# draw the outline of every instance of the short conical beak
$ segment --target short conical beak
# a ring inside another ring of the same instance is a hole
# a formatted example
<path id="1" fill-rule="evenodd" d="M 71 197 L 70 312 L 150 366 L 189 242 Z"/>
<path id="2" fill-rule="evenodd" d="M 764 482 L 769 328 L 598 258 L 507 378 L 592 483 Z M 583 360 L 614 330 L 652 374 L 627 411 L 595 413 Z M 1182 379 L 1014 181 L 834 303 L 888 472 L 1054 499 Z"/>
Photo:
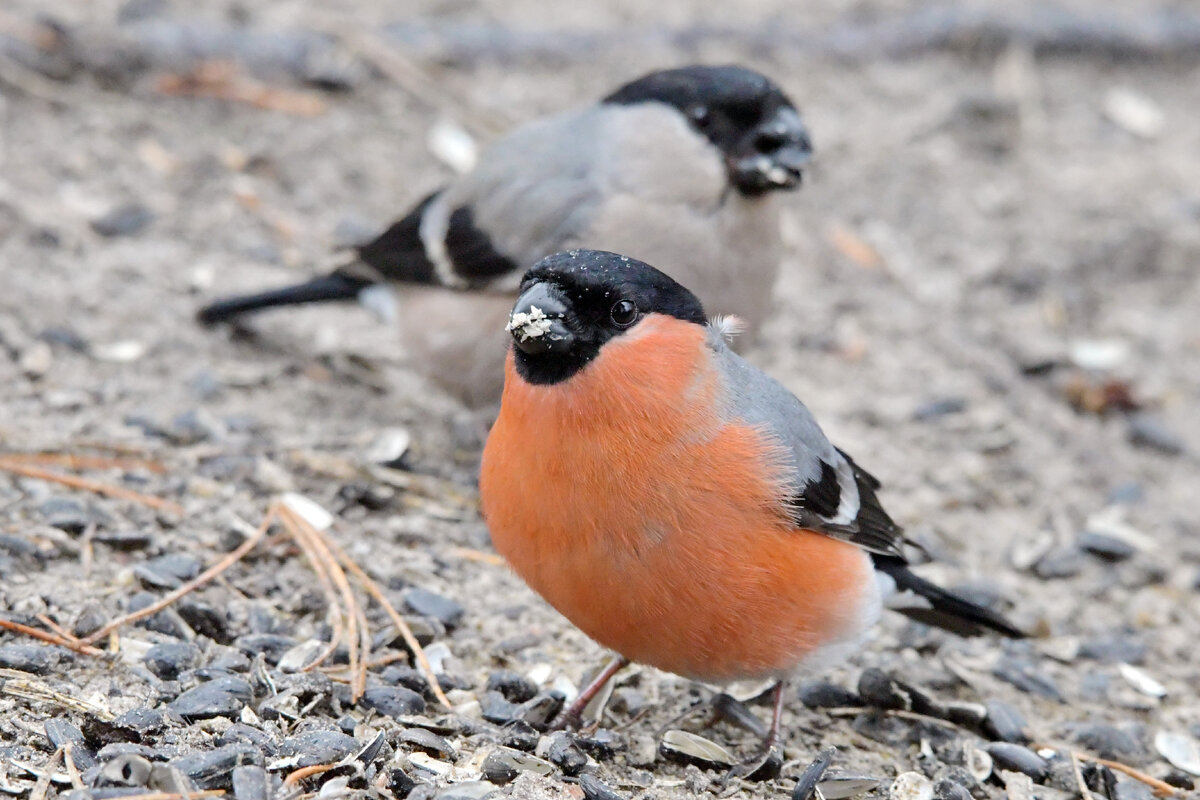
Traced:
<path id="1" fill-rule="evenodd" d="M 564 322 L 569 306 L 559 290 L 551 284 L 540 282 L 530 286 L 518 297 L 511 314 L 506 329 L 512 336 L 516 347 L 528 354 L 570 351 L 575 339 Z"/>

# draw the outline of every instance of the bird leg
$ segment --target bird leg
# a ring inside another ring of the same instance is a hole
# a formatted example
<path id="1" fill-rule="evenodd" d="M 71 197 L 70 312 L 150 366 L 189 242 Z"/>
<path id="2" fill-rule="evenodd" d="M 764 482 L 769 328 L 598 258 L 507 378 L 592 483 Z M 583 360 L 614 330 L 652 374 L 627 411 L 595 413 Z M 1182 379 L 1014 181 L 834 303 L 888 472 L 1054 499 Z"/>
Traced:
<path id="1" fill-rule="evenodd" d="M 762 751 L 758 756 L 731 769 L 731 777 L 743 777 L 749 780 L 761 781 L 774 779 L 780 774 L 783 764 L 783 755 L 781 743 L 781 718 L 783 707 L 785 681 L 781 680 L 771 689 L 773 702 L 773 713 L 771 723 L 764 738 Z"/>
<path id="2" fill-rule="evenodd" d="M 618 671 L 630 663 L 628 659 L 617 655 L 582 689 L 572 704 L 560 714 L 552 727 L 556 729 L 576 728 L 580 726 L 583 712 L 591 701 L 604 687 Z"/>

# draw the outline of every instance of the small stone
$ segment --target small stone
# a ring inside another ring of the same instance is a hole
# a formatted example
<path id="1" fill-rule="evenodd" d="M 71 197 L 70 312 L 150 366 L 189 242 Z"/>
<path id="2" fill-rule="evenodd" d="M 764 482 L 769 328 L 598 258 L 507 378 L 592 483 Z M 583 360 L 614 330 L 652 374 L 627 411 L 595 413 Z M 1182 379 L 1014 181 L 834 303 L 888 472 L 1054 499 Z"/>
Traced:
<path id="1" fill-rule="evenodd" d="M 33 674 L 42 674 L 58 662 L 63 652 L 58 647 L 18 643 L 0 644 L 0 668 L 16 670 Z"/>
<path id="2" fill-rule="evenodd" d="M 1186 450 L 1185 446 L 1181 438 L 1173 431 L 1168 428 L 1157 417 L 1145 412 L 1135 412 L 1127 416 L 1127 435 L 1130 442 L 1136 445 L 1157 451 L 1166 455 L 1180 455 Z"/>
<path id="3" fill-rule="evenodd" d="M 231 783 L 235 800 L 270 800 L 272 795 L 270 777 L 264 768 L 256 765 L 244 765 L 236 767 L 232 772 Z"/>
<path id="4" fill-rule="evenodd" d="M 1137 553 L 1135 547 L 1126 541 L 1117 537 L 1101 533 L 1086 531 L 1077 540 L 1078 546 L 1088 553 L 1104 561 L 1112 563 L 1120 562 L 1129 559 Z"/>
<path id="5" fill-rule="evenodd" d="M 1107 663 L 1117 663 L 1140 664 L 1144 662 L 1148 648 L 1142 640 L 1131 634 L 1118 633 L 1090 640 L 1080 643 L 1079 657 Z"/>
<path id="6" fill-rule="evenodd" d="M 575 735 L 575 742 L 582 750 L 597 759 L 609 759 L 626 748 L 626 742 L 622 735 L 612 730 L 604 728 L 598 728 L 589 735 Z"/>
<path id="7" fill-rule="evenodd" d="M 596 777 L 590 774 L 584 774 L 579 777 L 579 785 L 585 800 L 625 800 L 625 798 Z"/>
<path id="8" fill-rule="evenodd" d="M 297 767 L 302 767 L 337 762 L 357 751 L 359 744 L 354 738 L 339 731 L 317 729 L 303 732 L 284 740 L 279 749 L 279 754 L 284 757 L 295 757 Z"/>
<path id="9" fill-rule="evenodd" d="M 504 725 L 501 732 L 500 743 L 510 748 L 525 751 L 533 751 L 536 747 L 540 736 L 536 729 L 523 720 L 515 719 Z"/>
<path id="10" fill-rule="evenodd" d="M 1132 779 L 1119 779 L 1112 800 L 1152 800 L 1155 796 L 1150 787 L 1143 783 Z"/>
<path id="11" fill-rule="evenodd" d="M 519 717 L 536 728 L 544 728 L 557 718 L 564 705 L 564 696 L 560 693 L 552 691 L 544 691 L 519 706 Z"/>
<path id="12" fill-rule="evenodd" d="M 181 673 L 198 665 L 201 657 L 199 649 L 190 643 L 178 642 L 156 644 L 151 647 L 143 658 L 143 662 L 152 673 L 164 680 L 177 680 Z"/>
<path id="13" fill-rule="evenodd" d="M 482 800 L 496 792 L 496 786 L 484 781 L 465 781 L 457 783 L 449 784 L 435 793 L 435 800 Z"/>
<path id="14" fill-rule="evenodd" d="M 48 525 L 74 535 L 81 534 L 89 525 L 95 521 L 94 515 L 80 502 L 72 498 L 60 497 L 55 497 L 44 501 L 38 508 Z"/>
<path id="15" fill-rule="evenodd" d="M 972 793 L 959 783 L 946 779 L 942 779 L 933 785 L 933 794 L 934 800 L 972 800 Z"/>
<path id="16" fill-rule="evenodd" d="M 453 600 L 421 588 L 413 588 L 404 593 L 403 599 L 405 606 L 414 613 L 437 620 L 451 630 L 462 618 L 465 612 L 462 606 Z"/>
<path id="17" fill-rule="evenodd" d="M 112 723 L 114 727 L 129 729 L 141 735 L 149 734 L 162 728 L 165 723 L 165 719 L 161 710 L 145 707 L 130 710 L 118 716 Z"/>
<path id="18" fill-rule="evenodd" d="M 588 763 L 588 758 L 575 742 L 571 735 L 563 730 L 552 733 L 548 738 L 549 742 L 544 754 L 539 753 L 562 770 L 565 775 L 572 777 L 578 775 Z"/>
<path id="19" fill-rule="evenodd" d="M 552 775 L 555 771 L 554 765 L 541 758 L 504 747 L 497 747 L 486 756 L 481 769 L 486 780 L 496 784 L 505 784 L 515 779 L 520 772 L 531 772 L 542 775 Z"/>
<path id="20" fill-rule="evenodd" d="M 1133 735 L 1114 726 L 1102 723 L 1092 723 L 1077 727 L 1072 734 L 1073 741 L 1102 758 L 1122 761 L 1127 763 L 1136 764 L 1145 758 L 1146 753 L 1142 745 Z"/>
<path id="21" fill-rule="evenodd" d="M 448 740 L 428 730 L 421 728 L 408 728 L 401 731 L 396 738 L 399 743 L 410 746 L 409 748 L 422 751 L 448 761 L 457 761 L 458 753 Z"/>
<path id="22" fill-rule="evenodd" d="M 177 589 L 186 581 L 193 579 L 201 572 L 202 565 L 199 559 L 187 553 L 174 553 L 153 558 L 134 567 L 132 573 L 148 588 Z"/>
<path id="23" fill-rule="evenodd" d="M 656 762 L 659 751 L 658 745 L 652 736 L 645 735 L 637 735 L 632 737 L 626 759 L 631 766 L 638 767 L 650 767 Z"/>
<path id="24" fill-rule="evenodd" d="M 172 760 L 167 765 L 178 770 L 201 789 L 230 789 L 233 770 L 242 765 L 264 766 L 263 754 L 255 747 L 244 744 L 231 744 L 210 751 L 186 755 Z"/>
<path id="25" fill-rule="evenodd" d="M 232 643 L 234 647 L 251 656 L 263 654 L 269 663 L 276 663 L 288 651 L 296 646 L 297 642 L 293 637 L 275 633 L 254 633 L 237 637 Z"/>
<path id="26" fill-rule="evenodd" d="M 986 711 L 986 718 L 984 722 L 984 731 L 991 737 L 1000 741 L 1014 743 L 1024 743 L 1029 740 L 1025 732 L 1027 723 L 1019 711 L 1013 706 L 1003 701 L 997 700 L 990 700 L 985 703 Z"/>
<path id="27" fill-rule="evenodd" d="M 74 724 L 64 718 L 52 718 L 46 720 L 43 725 L 46 736 L 53 748 L 58 748 L 70 744 L 72 752 L 72 758 L 79 769 L 85 771 L 96 765 L 96 759 L 91 749 L 87 745 L 82 731 Z"/>
<path id="28" fill-rule="evenodd" d="M 799 696 L 802 703 L 811 709 L 850 707 L 855 707 L 863 705 L 863 699 L 856 693 L 846 688 L 827 681 L 816 681 L 803 684 L 799 690 Z"/>
<path id="29" fill-rule="evenodd" d="M 993 668 L 993 675 L 1023 691 L 1060 702 L 1066 702 L 1054 681 L 1050 677 L 1039 671 L 1025 659 L 1012 656 L 1006 656 L 1001 658 Z"/>
<path id="30" fill-rule="evenodd" d="M 203 683 L 182 693 L 167 706 L 168 711 L 175 716 L 187 720 L 207 719 L 220 716 L 232 718 L 237 716 L 252 698 L 252 690 L 249 683 L 241 679 L 230 676 Z"/>
<path id="31" fill-rule="evenodd" d="M 98 234 L 107 238 L 136 235 L 149 225 L 154 219 L 153 213 L 143 205 L 135 202 L 131 202 L 118 206 L 100 217 L 91 221 L 91 228 Z"/>
<path id="32" fill-rule="evenodd" d="M 1103 110 L 1106 117 L 1119 127 L 1139 138 L 1148 140 L 1157 138 L 1166 126 L 1166 117 L 1160 106 L 1143 93 L 1124 87 L 1113 87 L 1106 92 L 1103 102 Z"/>
<path id="33" fill-rule="evenodd" d="M 1034 573 L 1044 580 L 1051 580 L 1069 578 L 1078 575 L 1082 570 L 1085 564 L 1083 554 L 1079 548 L 1074 545 L 1066 545 L 1053 548 L 1039 558 L 1033 568 Z"/>
<path id="34" fill-rule="evenodd" d="M 920 773 L 911 771 L 899 774 L 889 789 L 889 800 L 933 800 L 933 785 L 929 779 Z"/>
<path id="35" fill-rule="evenodd" d="M 666 757 L 682 763 L 688 763 L 707 768 L 726 768 L 734 766 L 737 762 L 735 757 L 725 748 L 718 744 L 696 734 L 674 728 L 663 734 L 658 750 Z"/>
<path id="36" fill-rule="evenodd" d="M 271 736 L 261 730 L 242 723 L 235 723 L 227 728 L 214 742 L 219 746 L 223 746 L 240 743 L 254 746 L 269 756 L 274 756 L 278 754 L 279 750 Z"/>
<path id="37" fill-rule="evenodd" d="M 423 713 L 426 707 L 425 699 L 415 692 L 399 686 L 375 686 L 367 689 L 360 702 L 364 706 L 375 710 L 380 713 L 394 718 Z"/>
<path id="38" fill-rule="evenodd" d="M 1033 789 L 1033 782 L 1030 777 L 1022 773 L 1014 771 L 1002 771 L 999 775 L 1004 784 L 1008 800 L 1035 800 L 1035 795 Z"/>
<path id="39" fill-rule="evenodd" d="M 402 686 L 427 697 L 431 693 L 428 681 L 421 671 L 413 667 L 405 665 L 390 665 L 380 675 L 381 680 L 389 684 Z"/>
<path id="40" fill-rule="evenodd" d="M 966 399 L 959 397 L 949 397 L 931 400 L 919 406 L 913 413 L 913 420 L 921 422 L 933 420 L 965 411 L 968 405 Z"/>
<path id="41" fill-rule="evenodd" d="M 22 351 L 18 360 L 18 367 L 24 375 L 32 380 L 42 378 L 51 368 L 53 364 L 53 351 L 49 343 L 42 341 L 33 341 Z"/>
<path id="42" fill-rule="evenodd" d="M 1037 783 L 1043 782 L 1047 776 L 1048 766 L 1046 760 L 1027 748 L 1017 744 L 1002 742 L 988 744 L 986 750 L 992 758 L 997 769 L 1012 770 L 1026 774 Z"/>
<path id="43" fill-rule="evenodd" d="M 488 691 L 497 691 L 513 703 L 522 703 L 531 699 L 537 694 L 538 688 L 534 682 L 517 672 L 510 670 L 496 670 L 489 675 L 486 687 Z"/>

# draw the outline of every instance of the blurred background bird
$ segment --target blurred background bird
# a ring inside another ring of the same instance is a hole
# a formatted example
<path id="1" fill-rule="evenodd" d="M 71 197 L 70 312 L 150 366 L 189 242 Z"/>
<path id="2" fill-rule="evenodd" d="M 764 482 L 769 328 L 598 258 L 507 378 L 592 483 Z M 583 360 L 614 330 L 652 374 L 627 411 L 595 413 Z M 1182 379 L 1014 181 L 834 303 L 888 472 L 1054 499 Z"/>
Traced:
<path id="1" fill-rule="evenodd" d="M 692 66 L 651 73 L 622 86 L 596 104 L 528 123 L 494 142 L 471 171 L 427 197 L 375 239 L 358 248 L 353 261 L 328 274 L 294 286 L 216 301 L 200 310 L 198 318 L 209 325 L 272 307 L 379 297 L 374 286 L 404 284 L 398 312 L 384 301 L 418 370 L 471 407 L 487 406 L 498 399 L 502 382 L 503 339 L 498 335 L 524 269 L 546 254 L 575 247 L 606 248 L 648 259 L 693 287 L 715 312 L 738 314 L 754 332 L 768 315 L 782 253 L 776 193 L 797 188 L 813 151 L 810 136 L 795 106 L 781 88 L 759 72 L 740 66 Z"/>

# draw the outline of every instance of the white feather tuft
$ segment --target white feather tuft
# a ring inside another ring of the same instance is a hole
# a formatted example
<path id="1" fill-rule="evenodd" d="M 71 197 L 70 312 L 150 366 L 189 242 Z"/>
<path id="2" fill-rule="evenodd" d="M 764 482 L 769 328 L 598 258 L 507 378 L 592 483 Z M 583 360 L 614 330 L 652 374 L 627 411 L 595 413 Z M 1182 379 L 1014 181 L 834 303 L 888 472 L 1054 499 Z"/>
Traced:
<path id="1" fill-rule="evenodd" d="M 745 321 L 741 318 L 735 315 L 716 315 L 709 319 L 709 326 L 727 341 L 731 341 L 735 337 L 743 333 L 747 327 Z"/>

